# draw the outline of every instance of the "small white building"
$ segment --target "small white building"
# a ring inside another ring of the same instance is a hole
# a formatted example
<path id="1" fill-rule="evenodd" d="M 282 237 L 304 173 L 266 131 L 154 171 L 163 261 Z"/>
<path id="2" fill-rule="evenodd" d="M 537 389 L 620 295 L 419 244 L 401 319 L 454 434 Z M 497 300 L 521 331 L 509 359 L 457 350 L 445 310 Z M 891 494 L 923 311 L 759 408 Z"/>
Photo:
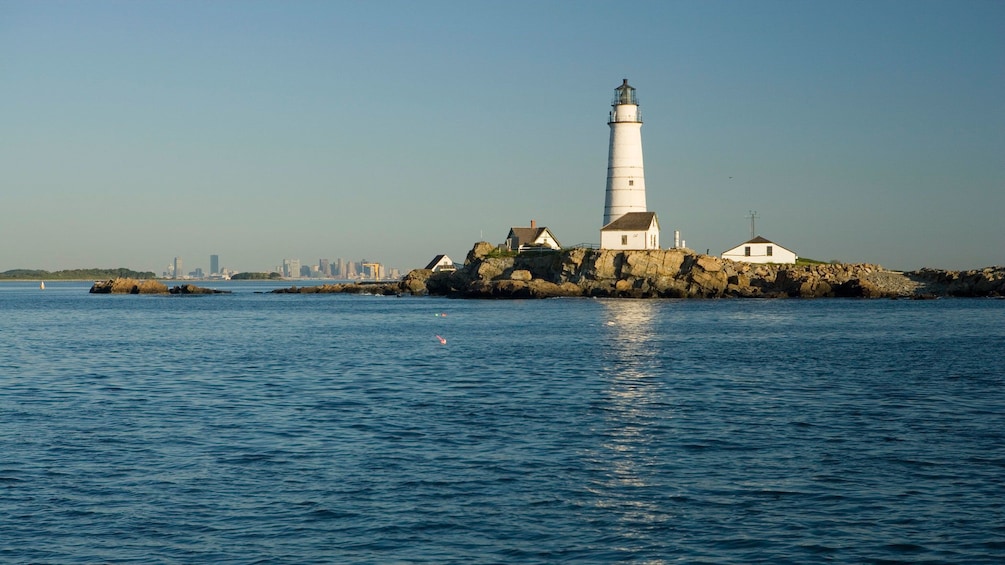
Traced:
<path id="1" fill-rule="evenodd" d="M 529 228 L 523 227 L 512 227 L 509 232 L 506 239 L 505 247 L 513 251 L 521 252 L 529 248 L 548 248 L 558 250 L 562 248 L 557 239 L 547 227 L 537 227 L 535 220 L 531 220 L 531 224 Z"/>
<path id="2" fill-rule="evenodd" d="M 457 271 L 456 266 L 448 256 L 444 254 L 439 254 L 433 258 L 433 260 L 424 268 L 435 272 L 448 271 Z"/>
<path id="3" fill-rule="evenodd" d="M 659 225 L 655 212 L 630 212 L 623 215 L 601 228 L 601 249 L 625 250 L 659 249 Z"/>
<path id="4" fill-rule="evenodd" d="M 797 257 L 795 253 L 761 236 L 758 236 L 722 253 L 721 258 L 726 259 L 751 263 L 795 264 Z"/>

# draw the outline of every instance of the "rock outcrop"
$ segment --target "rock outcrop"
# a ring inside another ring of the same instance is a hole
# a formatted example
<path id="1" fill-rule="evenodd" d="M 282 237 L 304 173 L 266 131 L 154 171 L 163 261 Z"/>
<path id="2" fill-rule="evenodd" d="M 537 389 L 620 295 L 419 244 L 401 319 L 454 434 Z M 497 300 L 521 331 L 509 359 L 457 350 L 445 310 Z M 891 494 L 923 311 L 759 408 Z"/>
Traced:
<path id="1" fill-rule="evenodd" d="M 105 281 L 96 281 L 92 286 L 89 292 L 99 294 L 212 294 L 231 293 L 228 291 L 209 289 L 190 284 L 176 286 L 169 289 L 165 284 L 155 280 L 140 280 L 129 278 L 118 278 Z"/>
<path id="2" fill-rule="evenodd" d="M 324 284 L 316 286 L 305 286 L 301 287 L 293 286 L 286 288 L 274 290 L 270 293 L 283 294 L 315 294 L 338 293 L 361 294 L 392 295 L 397 295 L 403 292 L 401 288 L 405 281 L 395 283 L 346 283 Z M 413 287 L 417 290 L 412 294 L 425 294 L 417 282 Z"/>
<path id="3" fill-rule="evenodd" d="M 577 248 L 559 251 L 527 253 L 511 256 L 497 254 L 496 247 L 486 242 L 478 242 L 469 253 L 464 267 L 453 272 L 412 271 L 398 285 L 399 292 L 464 297 L 501 298 L 539 298 L 563 296 L 654 298 L 790 297 L 813 298 L 836 297 L 889 298 L 923 298 L 937 296 L 1005 296 L 1005 267 L 991 267 L 983 270 L 959 272 L 926 269 L 908 273 L 884 270 L 880 265 L 862 264 L 767 265 L 736 262 L 683 249 L 618 251 Z"/>
<path id="4" fill-rule="evenodd" d="M 183 285 L 172 287 L 168 292 L 171 294 L 230 294 L 231 291 L 229 291 L 205 288 L 190 284 Z"/>
<path id="5" fill-rule="evenodd" d="M 925 268 L 906 275 L 918 284 L 922 293 L 936 296 L 941 295 L 963 297 L 1005 296 L 1005 266 L 995 266 L 980 269 L 961 271 L 951 271 Z"/>
<path id="6" fill-rule="evenodd" d="M 160 282 L 155 280 L 140 280 L 129 278 L 118 278 L 105 281 L 98 281 L 94 282 L 89 292 L 99 294 L 168 294 L 169 290 L 167 286 Z"/>

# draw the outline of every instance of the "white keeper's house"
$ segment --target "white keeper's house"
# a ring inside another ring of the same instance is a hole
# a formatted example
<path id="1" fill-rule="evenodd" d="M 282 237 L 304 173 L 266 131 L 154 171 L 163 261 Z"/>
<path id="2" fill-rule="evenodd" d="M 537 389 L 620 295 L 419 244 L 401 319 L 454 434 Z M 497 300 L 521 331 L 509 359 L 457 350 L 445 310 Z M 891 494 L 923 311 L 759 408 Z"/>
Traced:
<path id="1" fill-rule="evenodd" d="M 797 254 L 761 236 L 757 236 L 752 239 L 723 252 L 721 256 L 724 259 L 753 263 L 795 264 L 797 258 Z"/>
<path id="2" fill-rule="evenodd" d="M 448 271 L 457 271 L 456 266 L 448 256 L 444 254 L 438 254 L 427 265 L 425 269 L 431 270 L 435 272 Z"/>
<path id="3" fill-rule="evenodd" d="M 546 227 L 538 227 L 535 220 L 531 220 L 530 227 L 511 227 L 506 239 L 505 247 L 513 251 L 521 252 L 529 248 L 548 248 L 557 250 L 561 249 L 561 245 L 550 230 Z"/>
<path id="4" fill-rule="evenodd" d="M 659 236 L 659 225 L 655 212 L 630 212 L 623 215 L 601 228 L 601 249 L 626 250 L 660 249 Z"/>

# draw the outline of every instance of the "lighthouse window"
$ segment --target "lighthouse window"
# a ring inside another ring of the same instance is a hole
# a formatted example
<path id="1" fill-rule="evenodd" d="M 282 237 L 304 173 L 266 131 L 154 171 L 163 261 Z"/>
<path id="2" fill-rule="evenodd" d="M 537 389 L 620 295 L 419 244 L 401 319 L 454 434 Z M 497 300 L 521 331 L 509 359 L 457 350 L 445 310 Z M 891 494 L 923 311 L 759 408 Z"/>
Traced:
<path id="1" fill-rule="evenodd" d="M 629 180 L 628 182 L 629 186 L 634 186 L 634 180 Z"/>

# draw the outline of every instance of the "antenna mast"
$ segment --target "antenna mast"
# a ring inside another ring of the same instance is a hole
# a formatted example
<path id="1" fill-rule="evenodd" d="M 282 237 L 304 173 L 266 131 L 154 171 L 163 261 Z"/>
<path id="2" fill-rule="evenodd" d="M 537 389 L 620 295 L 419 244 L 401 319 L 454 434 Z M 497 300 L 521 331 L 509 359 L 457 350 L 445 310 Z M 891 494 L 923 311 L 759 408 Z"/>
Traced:
<path id="1" fill-rule="evenodd" d="M 756 235 L 755 222 L 757 215 L 756 211 L 750 210 L 748 217 L 751 223 L 751 239 L 757 236 Z"/>

